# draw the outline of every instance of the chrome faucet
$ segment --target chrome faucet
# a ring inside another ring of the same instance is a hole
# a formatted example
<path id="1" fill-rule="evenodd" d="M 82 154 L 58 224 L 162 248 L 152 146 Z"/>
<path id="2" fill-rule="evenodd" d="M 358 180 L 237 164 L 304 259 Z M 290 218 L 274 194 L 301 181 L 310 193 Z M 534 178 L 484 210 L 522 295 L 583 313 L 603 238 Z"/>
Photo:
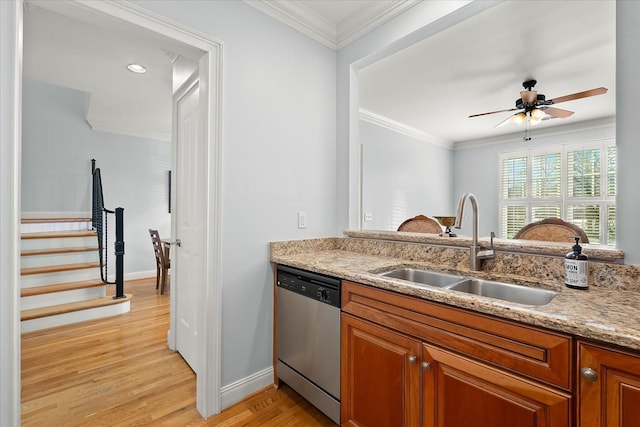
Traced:
<path id="1" fill-rule="evenodd" d="M 481 260 L 495 257 L 494 256 L 494 251 L 493 240 L 495 236 L 495 232 L 491 232 L 491 248 L 483 250 L 478 243 L 478 204 L 476 196 L 471 193 L 464 193 L 460 199 L 458 206 L 454 227 L 460 229 L 462 226 L 462 222 L 465 202 L 468 198 L 472 204 L 473 212 L 473 229 L 472 243 L 470 249 L 470 270 L 477 271 L 481 270 Z"/>

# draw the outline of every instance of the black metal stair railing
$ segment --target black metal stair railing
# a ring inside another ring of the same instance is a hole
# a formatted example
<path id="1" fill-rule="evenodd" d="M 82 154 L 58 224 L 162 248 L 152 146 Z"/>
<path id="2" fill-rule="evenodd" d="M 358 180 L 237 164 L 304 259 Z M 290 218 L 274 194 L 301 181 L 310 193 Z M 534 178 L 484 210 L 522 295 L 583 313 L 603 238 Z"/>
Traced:
<path id="1" fill-rule="evenodd" d="M 100 168 L 96 168 L 96 160 L 92 158 L 92 227 L 96 232 L 98 244 L 101 280 L 106 284 L 116 284 L 116 290 L 114 299 L 124 298 L 124 245 L 123 230 L 124 224 L 123 215 L 124 209 L 119 207 L 114 210 L 105 209 Z M 108 281 L 108 265 L 109 267 L 107 245 L 109 237 L 108 228 L 110 214 L 115 217 L 115 235 L 114 244 L 115 266 L 116 270 L 115 275 L 115 281 Z"/>

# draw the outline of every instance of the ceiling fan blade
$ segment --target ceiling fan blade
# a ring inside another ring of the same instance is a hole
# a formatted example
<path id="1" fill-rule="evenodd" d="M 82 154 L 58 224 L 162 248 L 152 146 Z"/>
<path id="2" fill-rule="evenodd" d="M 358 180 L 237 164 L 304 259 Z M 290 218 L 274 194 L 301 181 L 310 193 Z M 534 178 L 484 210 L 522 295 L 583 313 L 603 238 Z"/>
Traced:
<path id="1" fill-rule="evenodd" d="M 574 114 L 574 112 L 572 111 L 557 108 L 551 107 L 547 107 L 545 108 L 541 108 L 544 112 L 550 116 L 558 118 L 565 118 L 570 116 Z"/>
<path id="2" fill-rule="evenodd" d="M 477 114 L 472 115 L 468 116 L 470 118 L 482 116 L 499 113 L 520 110 L 517 108 L 513 108 L 509 109 L 501 110 L 489 112 Z"/>
<path id="3" fill-rule="evenodd" d="M 598 95 L 605 94 L 608 90 L 607 88 L 601 87 L 585 91 L 563 96 L 546 101 L 549 105 L 583 98 Z"/>

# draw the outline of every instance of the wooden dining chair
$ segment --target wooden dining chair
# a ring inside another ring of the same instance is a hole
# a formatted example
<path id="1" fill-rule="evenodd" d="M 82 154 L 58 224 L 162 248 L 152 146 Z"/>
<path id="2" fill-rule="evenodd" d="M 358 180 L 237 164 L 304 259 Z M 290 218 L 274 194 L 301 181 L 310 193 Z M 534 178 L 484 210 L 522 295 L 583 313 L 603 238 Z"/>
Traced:
<path id="1" fill-rule="evenodd" d="M 528 224 L 522 228 L 515 234 L 514 239 L 536 240 L 541 241 L 566 242 L 574 242 L 574 237 L 580 237 L 580 243 L 589 243 L 589 239 L 584 230 L 574 224 L 564 221 L 559 218 L 548 218 Z"/>
<path id="2" fill-rule="evenodd" d="M 160 293 L 163 294 L 167 283 L 168 271 L 170 267 L 169 248 L 161 239 L 157 230 L 149 229 L 150 234 L 155 254 L 157 271 L 156 282 L 156 289 L 160 288 Z"/>
<path id="3" fill-rule="evenodd" d="M 431 218 L 422 215 L 417 216 L 406 220 L 399 226 L 397 231 L 409 232 L 413 232 L 430 233 L 438 234 L 442 233 L 442 228 L 439 223 L 435 220 Z"/>

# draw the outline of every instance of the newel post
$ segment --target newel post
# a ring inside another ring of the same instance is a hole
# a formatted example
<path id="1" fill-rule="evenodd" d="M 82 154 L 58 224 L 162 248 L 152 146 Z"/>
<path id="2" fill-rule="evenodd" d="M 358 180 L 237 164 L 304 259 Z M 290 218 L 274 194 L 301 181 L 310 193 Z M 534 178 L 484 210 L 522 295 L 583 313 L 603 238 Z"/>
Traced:
<path id="1" fill-rule="evenodd" d="M 120 207 L 115 209 L 116 225 L 116 233 L 114 245 L 116 260 L 116 276 L 115 280 L 116 286 L 116 293 L 113 299 L 123 298 L 125 297 L 124 290 L 124 236 L 123 208 Z"/>

